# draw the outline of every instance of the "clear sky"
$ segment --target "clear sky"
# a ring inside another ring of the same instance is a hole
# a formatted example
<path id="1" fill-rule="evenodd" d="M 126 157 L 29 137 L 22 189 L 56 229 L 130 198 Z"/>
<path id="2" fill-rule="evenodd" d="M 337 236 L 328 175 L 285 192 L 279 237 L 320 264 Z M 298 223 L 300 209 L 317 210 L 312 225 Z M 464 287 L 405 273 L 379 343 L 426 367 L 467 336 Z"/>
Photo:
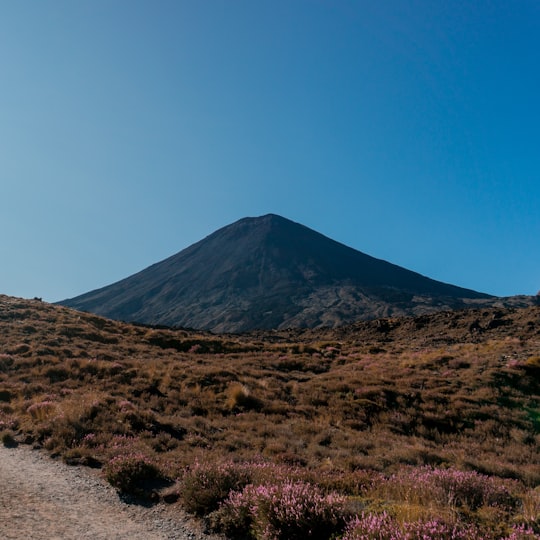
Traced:
<path id="1" fill-rule="evenodd" d="M 442 281 L 497 295 L 534 294 L 540 289 L 540 1 L 477 0 L 473 1 L 391 0 L 0 0 L 0 293 L 56 301 L 112 283 L 165 258 L 239 218 L 275 213 L 303 224 L 356 249 Z"/>

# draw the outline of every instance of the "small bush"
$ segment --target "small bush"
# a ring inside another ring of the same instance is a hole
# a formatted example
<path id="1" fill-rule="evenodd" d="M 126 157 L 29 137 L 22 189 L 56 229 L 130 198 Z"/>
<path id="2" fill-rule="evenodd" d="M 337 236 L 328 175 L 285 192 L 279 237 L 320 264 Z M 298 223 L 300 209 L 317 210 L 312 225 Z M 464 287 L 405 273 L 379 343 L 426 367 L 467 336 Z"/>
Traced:
<path id="1" fill-rule="evenodd" d="M 18 444 L 14 437 L 12 432 L 7 430 L 2 432 L 0 436 L 0 440 L 1 440 L 3 445 L 7 448 L 13 448 L 18 446 Z"/>
<path id="2" fill-rule="evenodd" d="M 186 471 L 181 481 L 181 491 L 180 495 L 184 503 L 185 508 L 190 512 L 200 516 L 206 515 L 217 509 L 220 503 L 225 500 L 231 491 L 240 490 L 251 481 L 249 470 L 243 465 L 231 462 L 208 464 L 197 462 Z"/>
<path id="3" fill-rule="evenodd" d="M 540 535 L 536 534 L 531 528 L 525 525 L 519 525 L 514 527 L 510 535 L 500 540 L 538 540 L 540 537 Z"/>
<path id="4" fill-rule="evenodd" d="M 233 411 L 243 411 L 252 410 L 259 411 L 262 407 L 262 402 L 258 399 L 251 395 L 249 390 L 245 385 L 235 384 L 229 388 L 228 393 L 227 406 Z"/>
<path id="5" fill-rule="evenodd" d="M 241 491 L 231 493 L 214 517 L 214 522 L 221 531 L 233 537 L 243 537 L 250 535 L 258 540 L 302 540 L 307 539 L 326 540 L 343 528 L 345 521 L 345 506 L 346 498 L 335 493 L 325 494 L 315 485 L 299 481 L 287 481 L 281 484 L 263 485 L 248 485 Z"/>
<path id="6" fill-rule="evenodd" d="M 385 512 L 381 514 L 363 514 L 353 519 L 347 527 L 342 540 L 461 540 L 486 540 L 485 536 L 473 525 L 452 525 L 435 518 L 428 521 L 419 521 L 400 523 Z"/>
<path id="7" fill-rule="evenodd" d="M 514 482 L 491 477 L 472 471 L 462 471 L 455 469 L 440 469 L 426 466 L 412 469 L 406 469 L 393 476 L 387 481 L 386 490 L 390 496 L 395 496 L 404 501 L 420 504 L 427 504 L 434 502 L 442 506 L 459 507 L 467 507 L 472 510 L 476 510 L 482 506 L 494 506 L 511 510 L 516 506 L 517 500 L 512 494 L 509 488 Z"/>
<path id="8" fill-rule="evenodd" d="M 160 471 L 156 466 L 148 457 L 140 453 L 115 456 L 105 465 L 105 476 L 108 482 L 122 493 L 140 496 L 145 493 L 145 488 L 153 481 L 160 478 Z"/>
<path id="9" fill-rule="evenodd" d="M 56 412 L 57 408 L 56 404 L 49 400 L 34 403 L 28 407 L 27 411 L 33 419 L 40 421 L 46 420 L 52 416 Z"/>

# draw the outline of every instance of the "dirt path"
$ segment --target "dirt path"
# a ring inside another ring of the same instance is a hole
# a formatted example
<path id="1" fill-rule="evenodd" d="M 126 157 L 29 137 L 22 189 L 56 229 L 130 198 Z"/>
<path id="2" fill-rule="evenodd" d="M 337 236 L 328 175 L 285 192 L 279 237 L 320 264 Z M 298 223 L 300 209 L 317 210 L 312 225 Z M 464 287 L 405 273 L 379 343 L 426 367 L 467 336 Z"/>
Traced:
<path id="1" fill-rule="evenodd" d="M 115 491 L 94 472 L 83 468 L 73 467 L 54 461 L 41 452 L 26 447 L 6 448 L 0 445 L 0 538 L 13 539 L 52 540 L 56 539 L 99 540 L 154 540 L 161 539 L 196 540 L 218 540 L 218 537 L 205 535 L 176 507 L 158 505 L 148 508 L 123 503 Z"/>

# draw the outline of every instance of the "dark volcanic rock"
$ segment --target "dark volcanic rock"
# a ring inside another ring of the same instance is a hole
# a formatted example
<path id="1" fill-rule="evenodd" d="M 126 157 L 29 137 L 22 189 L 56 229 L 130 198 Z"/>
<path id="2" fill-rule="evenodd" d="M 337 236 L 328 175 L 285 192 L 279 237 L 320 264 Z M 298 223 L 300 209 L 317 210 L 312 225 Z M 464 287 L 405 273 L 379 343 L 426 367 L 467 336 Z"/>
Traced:
<path id="1" fill-rule="evenodd" d="M 455 309 L 490 301 L 491 296 L 433 280 L 411 271 L 367 255 L 330 239 L 306 227 L 275 215 L 268 215 L 256 218 L 246 218 L 221 229 L 177 254 L 119 282 L 62 302 L 63 305 L 117 319 L 144 323 L 205 329 L 217 332 L 239 332 L 257 328 L 268 329 L 273 328 L 335 326 L 361 319 L 369 319 L 386 316 L 413 315 L 448 309 Z"/>

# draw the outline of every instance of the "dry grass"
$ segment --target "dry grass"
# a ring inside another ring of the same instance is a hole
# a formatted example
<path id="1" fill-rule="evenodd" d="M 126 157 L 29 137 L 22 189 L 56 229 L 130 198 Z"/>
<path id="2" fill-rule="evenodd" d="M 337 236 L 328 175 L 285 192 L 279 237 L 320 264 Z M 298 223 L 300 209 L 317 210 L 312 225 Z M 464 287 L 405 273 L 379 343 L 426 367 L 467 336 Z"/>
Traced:
<path id="1" fill-rule="evenodd" d="M 237 461 L 263 460 L 301 468 L 306 476 L 317 470 L 317 483 L 327 481 L 348 494 L 357 493 L 356 475 L 391 475 L 408 467 L 431 466 L 479 472 L 500 479 L 516 479 L 521 505 L 503 519 L 519 519 L 532 523 L 539 519 L 538 490 L 540 483 L 540 355 L 540 308 L 504 312 L 493 310 L 359 324 L 331 331 L 290 331 L 222 336 L 128 325 L 42 303 L 0 296 L 0 432 L 13 433 L 16 439 L 45 447 L 72 463 L 104 464 L 116 456 L 136 451 L 149 456 L 166 476 L 174 479 L 197 460 L 220 463 L 225 458 Z M 423 501 L 393 501 L 395 515 L 424 516 L 452 511 L 439 505 L 435 510 Z M 494 517 L 474 509 L 475 519 L 487 522 Z"/>

